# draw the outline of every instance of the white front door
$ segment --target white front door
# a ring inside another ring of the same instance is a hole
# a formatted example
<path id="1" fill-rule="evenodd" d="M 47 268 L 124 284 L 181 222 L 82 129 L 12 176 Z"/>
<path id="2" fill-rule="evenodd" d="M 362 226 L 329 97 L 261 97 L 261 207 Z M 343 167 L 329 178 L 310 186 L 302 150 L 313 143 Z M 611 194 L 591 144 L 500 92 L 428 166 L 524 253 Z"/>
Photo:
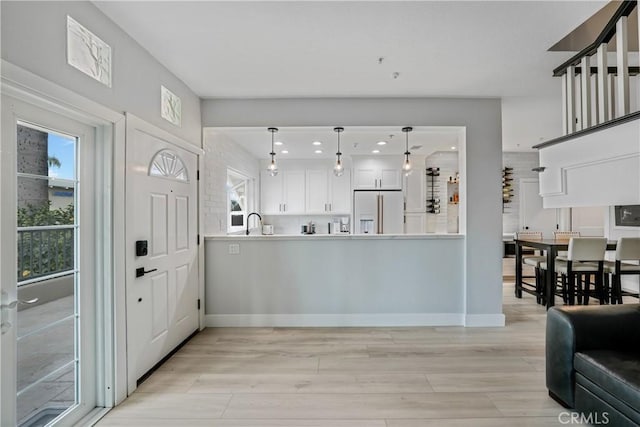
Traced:
<path id="1" fill-rule="evenodd" d="M 95 128 L 66 117 L 7 96 L 2 96 L 1 186 L 2 201 L 0 210 L 1 238 L 0 256 L 1 310 L 0 367 L 0 426 L 61 425 L 71 425 L 96 407 L 99 384 L 96 349 L 100 334 L 97 330 L 97 289 L 102 281 L 96 274 L 96 251 L 100 244 L 96 231 L 97 212 Z"/>
<path id="2" fill-rule="evenodd" d="M 136 389 L 138 379 L 199 328 L 198 306 L 197 175 L 197 155 L 173 144 L 163 137 L 163 131 L 154 132 L 153 127 L 127 117 L 126 163 L 126 240 L 127 348 L 129 393 Z"/>

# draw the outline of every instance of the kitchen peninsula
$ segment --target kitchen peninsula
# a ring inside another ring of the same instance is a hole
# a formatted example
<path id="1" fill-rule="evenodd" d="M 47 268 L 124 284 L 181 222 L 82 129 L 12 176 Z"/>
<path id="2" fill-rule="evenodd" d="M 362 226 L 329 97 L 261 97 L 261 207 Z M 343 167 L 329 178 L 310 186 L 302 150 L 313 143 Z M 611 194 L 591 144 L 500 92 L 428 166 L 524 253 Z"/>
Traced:
<path id="1" fill-rule="evenodd" d="M 226 236 L 205 236 L 205 248 L 207 307 L 206 321 L 208 326 L 387 326 L 410 325 L 464 325 L 464 234 L 379 235 L 324 235 Z"/>

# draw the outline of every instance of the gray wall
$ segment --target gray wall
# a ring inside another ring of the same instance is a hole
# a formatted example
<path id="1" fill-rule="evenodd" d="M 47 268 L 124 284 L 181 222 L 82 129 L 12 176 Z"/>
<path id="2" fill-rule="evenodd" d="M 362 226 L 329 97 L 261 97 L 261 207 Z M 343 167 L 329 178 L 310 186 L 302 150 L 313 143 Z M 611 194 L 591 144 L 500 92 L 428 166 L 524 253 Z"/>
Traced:
<path id="1" fill-rule="evenodd" d="M 263 238 L 256 239 L 208 238 L 205 242 L 206 281 L 207 285 L 206 306 L 209 326 L 224 326 L 229 319 L 240 316 L 245 323 L 254 316 L 275 315 L 335 315 L 334 319 L 366 314 L 378 322 L 384 322 L 388 314 L 411 318 L 416 314 L 429 314 L 431 323 L 448 319 L 444 324 L 461 324 L 463 310 L 464 288 L 462 266 L 463 239 L 434 237 L 389 239 L 372 236 L 321 238 L 301 236 L 281 239 Z M 239 244 L 239 254 L 229 254 L 228 244 Z M 343 327 L 349 323 L 336 323 Z"/>
<path id="2" fill-rule="evenodd" d="M 471 315 L 501 313 L 502 299 L 501 241 L 502 231 L 501 182 L 502 154 L 501 104 L 499 99 L 468 99 L 376 98 L 350 99 L 323 98 L 317 99 L 223 99 L 202 100 L 202 122 L 204 127 L 229 126 L 371 126 L 390 125 L 400 127 L 404 125 L 425 126 L 466 126 L 467 224 L 466 253 L 466 314 Z"/>
<path id="3" fill-rule="evenodd" d="M 69 89 L 92 100 L 119 112 L 130 112 L 149 122 L 199 146 L 201 141 L 200 100 L 191 90 L 92 4 L 85 1 L 60 2 L 1 1 L 1 53 L 2 59 Z M 112 47 L 112 88 L 105 86 L 67 64 L 66 59 L 66 15 L 72 17 Z M 177 127 L 160 117 L 160 84 L 165 86 L 182 99 L 182 127 Z"/>

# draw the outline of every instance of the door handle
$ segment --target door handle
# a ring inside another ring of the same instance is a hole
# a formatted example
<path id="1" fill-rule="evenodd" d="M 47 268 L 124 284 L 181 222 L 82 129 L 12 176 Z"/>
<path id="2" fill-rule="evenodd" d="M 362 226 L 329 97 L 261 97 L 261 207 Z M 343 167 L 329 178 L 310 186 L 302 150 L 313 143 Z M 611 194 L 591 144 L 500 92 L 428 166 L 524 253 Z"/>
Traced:
<path id="1" fill-rule="evenodd" d="M 6 304 L 0 304 L 0 311 L 1 315 L 0 326 L 0 334 L 5 334 L 12 327 L 12 323 L 8 320 L 9 318 L 8 311 L 4 311 L 11 309 L 16 308 L 18 304 L 24 304 L 28 305 L 37 303 L 39 299 L 38 298 L 34 298 L 30 300 L 20 300 L 18 299 Z M 3 291 L 2 294 L 2 299 L 6 299 L 7 293 Z"/>
<path id="2" fill-rule="evenodd" d="M 146 274 L 157 271 L 159 269 L 155 268 L 147 271 L 144 270 L 144 267 L 139 267 L 141 268 L 136 268 L 136 278 L 138 278 L 143 276 Z"/>
<path id="3" fill-rule="evenodd" d="M 9 303 L 0 305 L 0 309 L 11 309 L 15 308 L 18 304 L 29 305 L 37 303 L 39 300 L 39 298 L 34 298 L 30 300 L 15 300 Z"/>

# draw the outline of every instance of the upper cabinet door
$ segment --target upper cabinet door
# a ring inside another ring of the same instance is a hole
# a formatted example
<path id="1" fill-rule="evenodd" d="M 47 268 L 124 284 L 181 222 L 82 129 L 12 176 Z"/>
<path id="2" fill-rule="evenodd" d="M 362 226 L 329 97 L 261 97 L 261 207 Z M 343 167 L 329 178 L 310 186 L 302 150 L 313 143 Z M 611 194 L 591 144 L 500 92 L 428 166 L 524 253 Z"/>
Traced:
<path id="1" fill-rule="evenodd" d="M 283 188 L 284 198 L 283 196 L 284 213 L 291 214 L 300 214 L 305 212 L 305 170 L 291 170 L 282 172 L 283 180 Z"/>
<path id="2" fill-rule="evenodd" d="M 329 197 L 328 176 L 328 172 L 325 168 L 321 170 L 306 170 L 306 213 L 325 213 L 329 211 Z"/>
<path id="3" fill-rule="evenodd" d="M 379 188 L 386 190 L 393 190 L 402 189 L 402 174 L 399 167 L 394 168 L 384 167 L 380 169 L 380 175 Z"/>
<path id="4" fill-rule="evenodd" d="M 363 167 L 357 166 L 354 170 L 354 189 L 368 190 L 369 189 L 378 189 L 378 171 L 372 167 Z"/>
<path id="5" fill-rule="evenodd" d="M 351 213 L 351 179 L 350 170 L 344 170 L 343 176 L 337 177 L 332 173 L 330 173 L 331 195 L 329 208 L 332 213 L 347 214 Z"/>
<path id="6" fill-rule="evenodd" d="M 261 212 L 264 214 L 277 214 L 282 213 L 283 193 L 283 178 L 282 173 L 272 177 L 267 171 L 261 171 L 261 180 L 260 184 L 261 188 Z"/>
<path id="7" fill-rule="evenodd" d="M 353 169 L 354 173 L 354 190 L 373 190 L 377 189 L 388 190 L 397 190 L 402 188 L 401 157 L 392 156 L 375 158 L 361 158 L 354 161 Z"/>

